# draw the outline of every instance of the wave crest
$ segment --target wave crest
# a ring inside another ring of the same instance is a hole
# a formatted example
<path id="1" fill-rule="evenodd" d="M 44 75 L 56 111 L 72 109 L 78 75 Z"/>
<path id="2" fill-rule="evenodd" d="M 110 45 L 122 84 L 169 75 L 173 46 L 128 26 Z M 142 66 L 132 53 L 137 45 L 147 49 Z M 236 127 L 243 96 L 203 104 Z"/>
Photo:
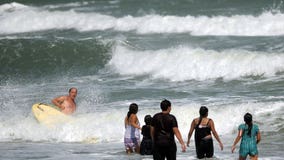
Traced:
<path id="1" fill-rule="evenodd" d="M 184 47 L 165 49 L 153 51 L 145 50 L 147 51 L 134 51 L 121 46 L 118 46 L 114 51 L 112 58 L 109 62 L 109 64 L 114 70 L 116 72 L 123 75 L 133 75 L 137 76 L 142 75 L 149 75 L 153 78 L 162 79 L 168 79 L 172 81 L 201 80 L 221 78 L 228 79 L 237 79 L 246 76 L 261 76 L 268 77 L 273 76 L 279 72 L 284 72 L 284 54 L 266 54 L 241 50 L 227 50 L 219 52 L 211 50 L 195 49 Z"/>
<path id="2" fill-rule="evenodd" d="M 116 17 L 95 13 L 83 13 L 77 12 L 71 9 L 66 11 L 50 11 L 45 8 L 33 7 L 23 5 L 16 3 L 12 3 L 8 4 L 0 5 L 0 34 L 7 34 L 29 32 L 47 30 L 74 29 L 80 32 L 91 31 L 96 31 L 111 30 L 123 32 L 134 31 L 138 34 L 175 33 L 186 33 L 199 36 L 208 35 L 214 35 L 249 36 L 267 36 L 284 35 L 284 14 L 280 13 L 272 13 L 272 11 L 266 11 L 257 16 L 247 15 L 219 16 L 214 16 L 210 17 L 206 16 L 194 16 L 188 15 L 183 17 L 179 16 L 169 15 L 164 16 L 158 15 L 147 15 L 139 17 L 134 17 L 130 15 L 122 17 Z"/>

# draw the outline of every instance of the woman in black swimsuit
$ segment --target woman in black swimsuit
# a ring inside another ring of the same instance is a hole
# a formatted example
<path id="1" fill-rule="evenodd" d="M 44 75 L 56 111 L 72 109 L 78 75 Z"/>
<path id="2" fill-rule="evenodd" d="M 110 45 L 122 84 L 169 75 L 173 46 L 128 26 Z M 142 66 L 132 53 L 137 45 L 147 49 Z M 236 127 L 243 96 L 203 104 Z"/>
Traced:
<path id="1" fill-rule="evenodd" d="M 201 106 L 200 111 L 199 109 L 200 117 L 196 118 L 192 121 L 190 131 L 189 129 L 188 137 L 187 146 L 189 146 L 190 140 L 191 137 L 194 130 L 195 130 L 195 142 L 197 158 L 201 159 L 202 158 L 206 157 L 208 158 L 213 157 L 214 151 L 213 145 L 213 141 L 211 133 L 212 132 L 214 136 L 219 143 L 221 150 L 223 150 L 223 145 L 215 129 L 213 120 L 209 118 L 207 118 L 208 114 L 208 108 L 204 106 Z"/>

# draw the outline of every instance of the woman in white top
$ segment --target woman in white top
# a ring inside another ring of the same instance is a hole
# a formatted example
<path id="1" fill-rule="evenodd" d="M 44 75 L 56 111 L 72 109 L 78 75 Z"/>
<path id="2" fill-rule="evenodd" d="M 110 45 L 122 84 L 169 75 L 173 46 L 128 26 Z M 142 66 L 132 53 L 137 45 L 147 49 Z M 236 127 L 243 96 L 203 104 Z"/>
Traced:
<path id="1" fill-rule="evenodd" d="M 137 153 L 141 152 L 140 151 L 140 131 L 141 129 L 139 121 L 136 114 L 137 114 L 138 110 L 138 105 L 134 103 L 133 103 L 129 105 L 129 110 L 126 117 L 125 118 L 125 126 L 124 143 L 126 151 L 128 154 L 134 151 Z"/>

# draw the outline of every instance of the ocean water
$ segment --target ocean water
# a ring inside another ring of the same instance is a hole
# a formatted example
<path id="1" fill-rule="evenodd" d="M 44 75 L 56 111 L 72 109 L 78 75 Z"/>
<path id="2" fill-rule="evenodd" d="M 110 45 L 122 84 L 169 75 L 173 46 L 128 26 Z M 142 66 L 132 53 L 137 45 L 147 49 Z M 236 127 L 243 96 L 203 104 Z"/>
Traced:
<path id="1" fill-rule="evenodd" d="M 138 1 L 130 0 L 92 0 L 88 1 L 64 0 L 39 1 L 35 0 L 17 1 L 4 1 L 0 1 L 0 159 L 15 160 L 40 159 L 77 159 L 81 160 L 94 159 L 142 159 L 152 159 L 152 156 L 125 155 L 123 142 L 124 126 L 123 122 L 128 110 L 129 104 L 134 102 L 139 105 L 138 117 L 142 126 L 145 115 L 160 112 L 159 103 L 165 98 L 172 102 L 172 112 L 176 117 L 183 138 L 185 142 L 192 119 L 198 116 L 199 106 L 206 105 L 209 109 L 209 117 L 214 120 L 216 129 L 224 145 L 224 151 L 220 150 L 215 140 L 215 155 L 213 159 L 238 159 L 238 150 L 233 154 L 229 151 L 237 133 L 237 126 L 243 122 L 243 115 L 247 112 L 252 113 L 254 122 L 259 125 L 262 136 L 259 146 L 259 160 L 283 160 L 284 134 L 284 5 L 280 0 L 237 1 L 225 0 L 187 0 L 173 1 L 151 0 Z M 78 87 L 77 104 L 78 108 L 72 116 L 72 121 L 49 128 L 38 123 L 31 112 L 31 106 L 37 102 L 51 103 L 51 99 L 57 96 L 67 94 L 69 87 Z M 178 143 L 177 160 L 196 159 L 194 142 L 193 138 L 187 152 L 182 153 Z"/>

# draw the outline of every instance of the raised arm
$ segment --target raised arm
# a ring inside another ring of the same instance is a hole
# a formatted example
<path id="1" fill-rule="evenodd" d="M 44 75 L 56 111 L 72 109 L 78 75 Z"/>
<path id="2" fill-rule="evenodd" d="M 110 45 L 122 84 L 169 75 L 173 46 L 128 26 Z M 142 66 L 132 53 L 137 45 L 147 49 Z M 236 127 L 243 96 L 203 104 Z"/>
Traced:
<path id="1" fill-rule="evenodd" d="M 209 125 L 210 123 L 211 130 L 215 138 L 218 142 L 221 149 L 222 151 L 223 149 L 223 145 L 221 141 L 217 132 L 216 132 L 213 120 L 210 120 Z"/>

